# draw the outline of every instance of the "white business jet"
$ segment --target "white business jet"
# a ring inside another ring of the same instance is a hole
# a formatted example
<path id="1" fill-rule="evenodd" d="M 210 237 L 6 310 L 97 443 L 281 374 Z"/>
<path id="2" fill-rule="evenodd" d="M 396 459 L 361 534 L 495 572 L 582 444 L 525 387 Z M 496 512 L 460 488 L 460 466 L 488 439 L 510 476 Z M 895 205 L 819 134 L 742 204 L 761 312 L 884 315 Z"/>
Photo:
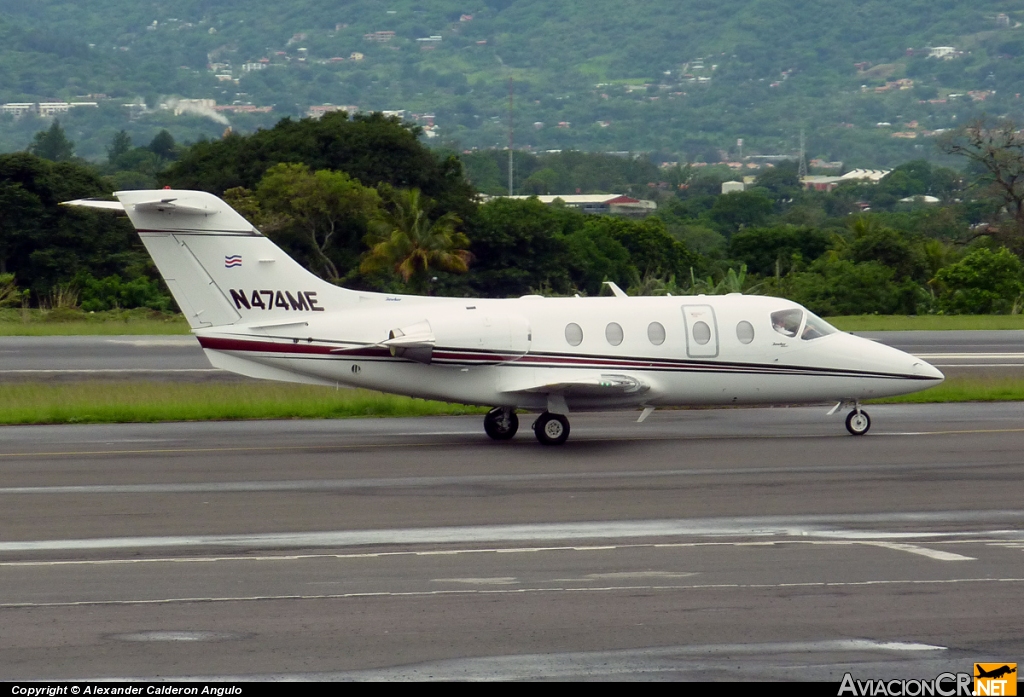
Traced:
<path id="1" fill-rule="evenodd" d="M 656 407 L 836 402 L 829 415 L 848 405 L 846 425 L 851 434 L 864 435 L 871 426 L 860 400 L 911 393 L 940 383 L 944 375 L 923 360 L 878 343 L 840 332 L 793 301 L 759 296 L 628 297 L 612 283 L 613 297 L 549 298 L 533 295 L 512 299 L 437 298 L 352 291 L 331 284 L 308 272 L 218 197 L 202 192 L 168 189 L 117 192 L 118 201 L 78 200 L 68 204 L 126 212 L 213 366 L 251 377 L 331 386 L 346 385 L 423 398 L 494 407 L 484 418 L 484 429 L 493 440 L 510 440 L 518 429 L 517 409 L 541 413 L 532 426 L 541 444 L 558 445 L 567 441 L 571 411 L 637 409 L 642 422 Z"/>

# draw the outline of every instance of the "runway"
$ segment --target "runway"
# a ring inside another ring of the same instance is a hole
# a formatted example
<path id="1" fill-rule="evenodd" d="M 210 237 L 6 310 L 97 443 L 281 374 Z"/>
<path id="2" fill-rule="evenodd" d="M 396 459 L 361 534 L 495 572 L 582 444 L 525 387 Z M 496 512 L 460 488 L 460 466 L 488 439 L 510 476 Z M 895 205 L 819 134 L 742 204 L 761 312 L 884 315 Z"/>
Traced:
<path id="1" fill-rule="evenodd" d="M 93 379 L 222 380 L 248 380 L 211 367 L 194 336 L 164 336 L 0 337 L 0 381 L 48 381 Z M 922 357 L 949 375 L 1024 376 L 1024 331 L 910 331 L 906 332 L 855 332 L 860 336 L 870 338 Z"/>
<path id="2" fill-rule="evenodd" d="M 807 679 L 932 678 L 944 671 L 970 671 L 975 660 L 1015 661 L 1024 654 L 1024 509 L 1021 505 L 1024 404 L 873 406 L 873 432 L 856 439 L 822 408 L 659 411 L 639 425 L 630 413 L 574 415 L 572 439 L 562 448 L 543 448 L 525 431 L 508 443 L 490 442 L 476 417 L 0 428 L 0 680 L 104 677 L 374 680 L 533 679 Z"/>

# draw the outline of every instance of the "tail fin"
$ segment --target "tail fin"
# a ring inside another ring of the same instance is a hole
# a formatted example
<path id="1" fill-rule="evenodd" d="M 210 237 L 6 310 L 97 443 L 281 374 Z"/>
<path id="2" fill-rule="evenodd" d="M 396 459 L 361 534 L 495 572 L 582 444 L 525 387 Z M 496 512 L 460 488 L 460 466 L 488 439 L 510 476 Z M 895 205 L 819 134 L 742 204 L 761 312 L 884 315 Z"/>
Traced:
<path id="1" fill-rule="evenodd" d="M 282 324 L 308 314 L 339 308 L 358 301 L 358 294 L 328 283 L 303 268 L 218 197 L 204 192 L 166 189 L 115 192 L 116 196 L 136 229 L 192 329 L 238 324 Z M 75 201 L 70 204 L 111 208 L 118 204 L 96 205 L 103 202 Z"/>

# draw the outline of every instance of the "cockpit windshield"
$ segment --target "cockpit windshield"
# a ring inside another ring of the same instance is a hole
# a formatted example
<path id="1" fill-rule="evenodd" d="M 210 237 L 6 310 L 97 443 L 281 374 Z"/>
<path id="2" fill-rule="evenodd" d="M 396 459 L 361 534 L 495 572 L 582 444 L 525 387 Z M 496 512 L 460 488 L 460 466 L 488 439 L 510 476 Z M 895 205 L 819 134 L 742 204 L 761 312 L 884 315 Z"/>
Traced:
<path id="1" fill-rule="evenodd" d="M 799 331 L 803 317 L 803 310 L 799 309 L 787 309 L 774 312 L 771 315 L 772 326 L 775 331 L 788 337 L 796 337 Z"/>
<path id="2" fill-rule="evenodd" d="M 810 340 L 822 337 L 839 331 L 823 320 L 812 313 L 806 312 L 807 319 L 801 337 L 804 340 Z"/>

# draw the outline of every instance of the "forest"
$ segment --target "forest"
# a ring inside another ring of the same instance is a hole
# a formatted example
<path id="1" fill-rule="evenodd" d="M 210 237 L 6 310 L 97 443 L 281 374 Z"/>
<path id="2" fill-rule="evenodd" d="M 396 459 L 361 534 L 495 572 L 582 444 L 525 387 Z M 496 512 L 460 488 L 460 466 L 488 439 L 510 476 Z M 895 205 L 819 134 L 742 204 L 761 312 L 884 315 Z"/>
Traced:
<path id="1" fill-rule="evenodd" d="M 123 131 L 111 138 L 106 162 L 99 166 L 72 157 L 73 145 L 57 122 L 36 134 L 28 152 L 0 155 L 0 306 L 97 310 L 142 307 L 164 312 L 174 305 L 126 219 L 58 205 L 73 198 L 105 196 L 136 179 L 155 178 L 156 185 L 204 190 L 222 196 L 309 270 L 332 282 L 359 289 L 465 296 L 510 297 L 526 294 L 601 294 L 604 281 L 613 281 L 632 294 L 758 293 L 788 297 L 821 314 L 1019 313 L 1024 305 L 1024 189 L 1018 183 L 1024 170 L 1024 137 L 1013 122 L 977 123 L 949 135 L 942 143 L 946 155 L 963 162 L 961 171 L 917 160 L 901 164 L 876 184 L 849 182 L 828 193 L 801 188 L 795 161 L 764 168 L 744 192 L 721 194 L 721 182 L 734 177 L 727 167 L 658 167 L 642 158 L 568 152 L 519 158 L 525 179 L 573 190 L 628 193 L 657 201 L 657 213 L 640 219 L 585 214 L 564 205 L 545 205 L 534 199 L 482 198 L 474 182 L 494 175 L 498 154 L 446 155 L 423 145 L 418 128 L 381 114 L 354 116 L 337 113 L 319 119 L 283 120 L 270 129 L 182 146 L 166 131 L 137 147 Z"/>
<path id="2" fill-rule="evenodd" d="M 170 0 L 161 3 L 97 0 L 86 3 L 0 1 L 0 103 L 86 101 L 98 106 L 70 110 L 61 120 L 81 157 L 99 163 L 112 136 L 123 129 L 139 143 L 166 129 L 182 143 L 271 127 L 282 117 L 300 118 L 313 105 L 343 105 L 366 113 L 392 109 L 427 127 L 430 145 L 458 151 L 504 147 L 512 130 L 514 147 L 536 153 L 551 150 L 649 153 L 655 162 L 719 162 L 757 155 L 795 155 L 803 128 L 809 160 L 842 161 L 849 167 L 890 167 L 919 158 L 951 166 L 934 145 L 936 134 L 984 114 L 1019 115 L 1024 74 L 1024 11 L 1008 0 L 953 3 L 843 0 L 825 5 L 799 0 L 728 0 L 710 5 L 692 0 L 660 0 L 628 6 L 601 0 L 584 5 L 536 0 L 396 0 L 386 6 L 367 0 L 332 3 L 297 0 L 284 6 L 270 1 Z M 50 121 L 32 116 L 0 115 L 0 151 L 22 151 Z M 218 111 L 176 109 L 180 99 L 215 100 Z"/>

